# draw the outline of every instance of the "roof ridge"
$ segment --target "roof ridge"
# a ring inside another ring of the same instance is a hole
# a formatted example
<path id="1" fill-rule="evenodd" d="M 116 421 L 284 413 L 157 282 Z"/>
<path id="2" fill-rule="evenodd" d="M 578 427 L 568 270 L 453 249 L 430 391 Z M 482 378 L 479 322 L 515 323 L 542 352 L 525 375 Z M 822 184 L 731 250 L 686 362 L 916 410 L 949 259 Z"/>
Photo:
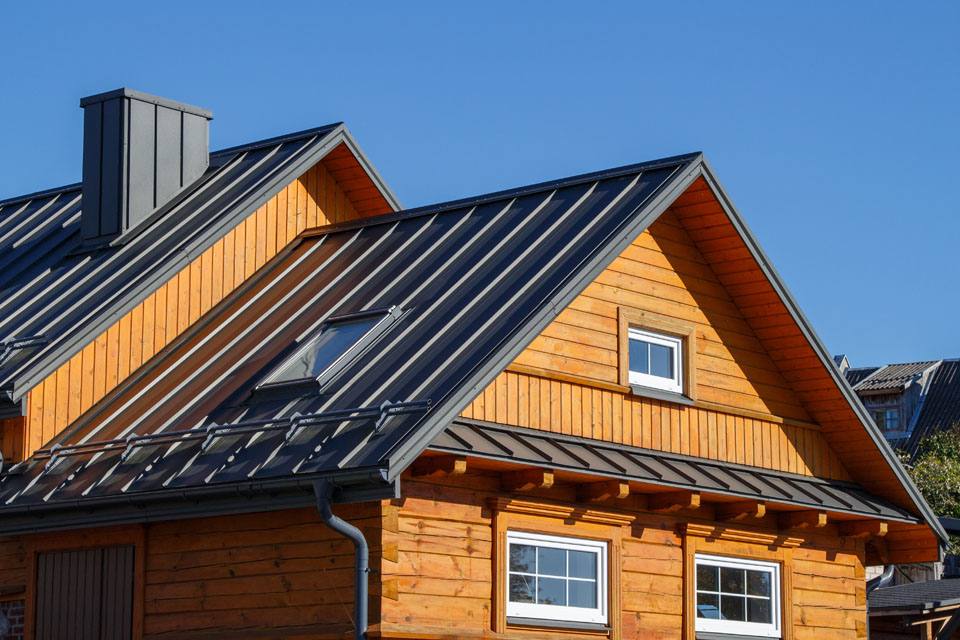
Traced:
<path id="1" fill-rule="evenodd" d="M 289 142 L 329 132 L 343 125 L 343 121 L 326 125 L 235 146 L 209 152 L 209 156 L 211 159 L 257 149 L 285 142 Z M 2 208 L 43 197 L 47 197 L 64 193 L 82 188 L 82 181 L 58 187 L 45 189 L 0 200 L 0 208 Z"/>
<path id="2" fill-rule="evenodd" d="M 702 156 L 702 152 L 693 152 L 634 164 L 620 166 L 605 170 L 571 176 L 449 201 L 445 201 L 390 213 L 316 227 L 302 232 L 304 237 L 318 236 L 363 227 L 370 227 L 405 220 L 449 210 L 474 206 L 565 187 L 628 175 L 634 173 L 681 165 L 695 160 Z"/>

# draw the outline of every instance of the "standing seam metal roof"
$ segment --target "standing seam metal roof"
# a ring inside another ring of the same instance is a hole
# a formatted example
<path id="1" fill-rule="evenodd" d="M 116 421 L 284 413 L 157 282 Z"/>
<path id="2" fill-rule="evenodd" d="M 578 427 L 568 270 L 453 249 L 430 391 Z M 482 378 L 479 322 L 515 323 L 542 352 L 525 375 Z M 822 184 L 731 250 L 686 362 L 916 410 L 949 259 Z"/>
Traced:
<path id="1" fill-rule="evenodd" d="M 929 388 L 915 426 L 905 446 L 906 451 L 914 455 L 919 451 L 920 442 L 925 438 L 960 424 L 960 360 L 952 359 L 942 361 L 929 382 Z"/>
<path id="2" fill-rule="evenodd" d="M 81 185 L 77 184 L 0 202 L 0 341 L 44 335 L 45 343 L 25 348 L 9 349 L 0 364 L 0 388 L 9 390 L 17 401 L 33 386 L 142 300 L 145 294 L 155 289 L 269 199 L 275 192 L 302 174 L 343 141 L 356 148 L 344 126 L 340 123 L 212 153 L 208 172 L 153 223 L 147 223 L 114 246 L 82 252 L 80 235 Z M 395 205 L 397 201 L 387 191 L 385 196 Z"/>
<path id="3" fill-rule="evenodd" d="M 267 420 L 281 422 L 296 414 L 309 415 L 355 407 L 376 407 L 385 402 L 431 401 L 430 410 L 391 417 L 377 434 L 372 419 L 223 436 L 207 450 L 199 440 L 146 444 L 123 461 L 119 449 L 63 456 L 49 471 L 36 457 L 0 481 L 0 512 L 65 507 L 114 495 L 128 500 L 171 489 L 308 477 L 381 467 L 392 479 L 428 441 L 494 371 L 506 365 L 565 305 L 598 271 L 670 203 L 668 196 L 698 176 L 700 154 L 690 155 L 360 222 L 333 226 L 287 250 L 217 310 L 182 337 L 150 368 L 120 387 L 100 409 L 63 436 L 62 442 L 92 441 L 208 425 Z M 259 380 L 329 317 L 394 305 L 403 314 L 371 348 L 349 363 L 323 394 L 250 393 Z M 150 407 L 138 400 L 150 397 Z"/>

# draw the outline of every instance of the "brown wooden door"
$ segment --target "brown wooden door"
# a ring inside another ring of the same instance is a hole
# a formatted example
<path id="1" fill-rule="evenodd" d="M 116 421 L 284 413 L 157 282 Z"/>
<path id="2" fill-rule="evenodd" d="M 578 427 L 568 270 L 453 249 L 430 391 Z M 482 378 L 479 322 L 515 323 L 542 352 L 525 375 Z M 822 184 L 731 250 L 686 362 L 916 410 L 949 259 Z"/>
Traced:
<path id="1" fill-rule="evenodd" d="M 129 640 L 132 634 L 133 586 L 134 572 L 134 545 L 38 553 L 35 634 L 36 640 Z"/>

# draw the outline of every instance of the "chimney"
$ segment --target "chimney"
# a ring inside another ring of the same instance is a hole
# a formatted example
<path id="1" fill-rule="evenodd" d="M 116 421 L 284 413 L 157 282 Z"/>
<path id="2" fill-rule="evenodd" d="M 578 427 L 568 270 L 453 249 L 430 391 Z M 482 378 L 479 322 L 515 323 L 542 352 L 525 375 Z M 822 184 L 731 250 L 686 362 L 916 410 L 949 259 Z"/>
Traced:
<path id="1" fill-rule="evenodd" d="M 82 99 L 80 105 L 84 110 L 83 172 L 81 230 L 85 244 L 105 242 L 129 232 L 202 176 L 209 165 L 208 121 L 213 118 L 210 111 L 128 89 L 120 89 Z"/>

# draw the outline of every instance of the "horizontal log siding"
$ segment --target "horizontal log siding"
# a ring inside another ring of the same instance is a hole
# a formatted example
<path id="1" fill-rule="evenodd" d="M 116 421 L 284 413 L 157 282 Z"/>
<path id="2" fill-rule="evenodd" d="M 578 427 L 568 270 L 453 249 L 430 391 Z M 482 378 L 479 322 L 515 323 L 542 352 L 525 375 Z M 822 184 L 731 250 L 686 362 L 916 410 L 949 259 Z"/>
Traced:
<path id="1" fill-rule="evenodd" d="M 303 627 L 312 625 L 311 633 L 352 630 L 354 548 L 350 541 L 322 525 L 314 508 L 257 514 L 157 523 L 148 527 L 144 603 L 144 637 L 179 636 L 200 637 L 209 632 L 216 638 L 239 637 L 275 637 L 262 630 L 276 630 L 277 637 L 288 637 L 283 628 L 296 630 L 295 636 L 308 635 Z M 379 502 L 336 508 L 338 514 L 363 530 L 371 547 L 371 568 L 379 569 L 381 512 Z M 379 580 L 371 580 L 371 618 L 378 616 Z"/>
<path id="2" fill-rule="evenodd" d="M 461 414 L 465 417 L 595 439 L 818 477 L 849 480 L 849 476 L 820 433 L 814 429 L 655 400 L 625 393 L 506 370 Z"/>
<path id="3" fill-rule="evenodd" d="M 492 513 L 487 501 L 497 495 L 498 477 L 471 474 L 436 481 L 404 479 L 404 498 L 399 510 L 399 562 L 383 561 L 383 579 L 397 582 L 397 598 L 382 600 L 383 632 L 404 631 L 404 637 L 430 636 L 443 637 L 491 634 L 493 600 Z M 636 523 L 623 529 L 620 572 L 622 638 L 674 639 L 681 637 L 683 596 L 683 556 L 681 540 L 674 530 L 685 518 L 634 511 L 629 500 L 617 502 L 615 510 L 636 513 Z M 812 535 L 801 547 L 793 550 L 793 607 L 794 637 L 798 640 L 828 640 L 864 637 L 866 611 L 861 543 L 829 535 Z M 748 556 L 767 547 L 718 541 L 698 543 L 698 551 Z M 575 500 L 575 487 L 554 487 L 548 497 Z M 563 520 L 554 520 L 551 525 L 561 525 Z"/>
<path id="4" fill-rule="evenodd" d="M 320 163 L 293 182 L 212 246 L 28 393 L 26 423 L 16 425 L 4 420 L 2 444 L 13 443 L 14 449 L 3 448 L 4 455 L 20 461 L 42 447 L 197 320 L 201 316 L 233 291 L 305 229 L 358 218 L 359 214 L 324 164 Z"/>

